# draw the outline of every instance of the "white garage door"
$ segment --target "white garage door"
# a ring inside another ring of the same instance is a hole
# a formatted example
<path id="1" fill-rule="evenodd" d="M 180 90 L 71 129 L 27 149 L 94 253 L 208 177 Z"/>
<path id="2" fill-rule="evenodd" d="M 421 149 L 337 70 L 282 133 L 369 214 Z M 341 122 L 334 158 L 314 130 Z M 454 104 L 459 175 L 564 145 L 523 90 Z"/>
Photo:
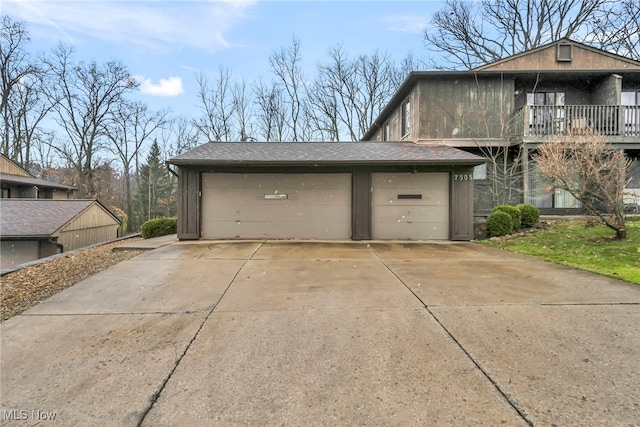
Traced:
<path id="1" fill-rule="evenodd" d="M 258 174 L 204 173 L 202 185 L 202 238 L 291 238 L 334 239 L 351 238 L 351 174 Z"/>
<path id="2" fill-rule="evenodd" d="M 374 173 L 372 177 L 373 190 L 372 201 L 372 238 L 377 239 L 426 240 L 436 239 L 445 240 L 449 239 L 449 173 Z"/>

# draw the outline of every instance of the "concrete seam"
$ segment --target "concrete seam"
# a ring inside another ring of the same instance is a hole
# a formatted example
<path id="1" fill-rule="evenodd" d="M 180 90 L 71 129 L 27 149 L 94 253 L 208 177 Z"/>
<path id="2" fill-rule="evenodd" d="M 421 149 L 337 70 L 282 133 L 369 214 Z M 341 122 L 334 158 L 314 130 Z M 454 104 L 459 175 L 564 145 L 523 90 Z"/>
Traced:
<path id="1" fill-rule="evenodd" d="M 249 260 L 253 258 L 253 257 L 265 242 L 261 242 L 257 249 L 252 254 L 250 258 L 246 259 L 237 271 L 220 297 L 203 320 L 200 325 L 180 356 L 175 362 L 173 367 L 167 376 L 162 382 L 159 388 L 151 397 L 149 405 L 147 407 L 142 413 L 136 427 L 141 427 L 146 417 L 153 408 L 155 404 L 160 397 L 166 386 L 181 362 L 201 332 L 206 322 L 211 316 L 230 288 L 235 281 L 241 271 Z"/>
<path id="2" fill-rule="evenodd" d="M 529 426 L 533 427 L 534 425 L 517 405 L 516 403 L 511 400 L 507 394 L 503 391 L 499 385 L 481 366 L 455 337 L 445 326 L 430 309 L 426 303 L 406 284 L 404 280 L 400 277 L 372 250 L 373 254 L 377 257 L 381 264 L 398 279 L 407 290 L 412 293 L 417 300 L 422 304 L 424 308 L 435 321 L 450 338 L 459 348 L 488 381 L 492 384 L 495 389 L 503 398 Z"/>

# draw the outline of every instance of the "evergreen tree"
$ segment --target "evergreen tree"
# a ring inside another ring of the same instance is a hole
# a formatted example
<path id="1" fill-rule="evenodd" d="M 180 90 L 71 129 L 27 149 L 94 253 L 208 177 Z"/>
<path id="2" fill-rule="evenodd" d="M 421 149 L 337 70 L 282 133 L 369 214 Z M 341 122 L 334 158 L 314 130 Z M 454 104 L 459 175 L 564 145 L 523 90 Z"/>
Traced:
<path id="1" fill-rule="evenodd" d="M 131 222 L 138 228 L 143 222 L 153 218 L 164 217 L 175 215 L 175 209 L 172 197 L 172 185 L 168 171 L 163 162 L 157 140 L 154 141 L 147 156 L 146 163 L 140 167 L 140 182 L 138 187 L 136 197 L 138 217 Z"/>

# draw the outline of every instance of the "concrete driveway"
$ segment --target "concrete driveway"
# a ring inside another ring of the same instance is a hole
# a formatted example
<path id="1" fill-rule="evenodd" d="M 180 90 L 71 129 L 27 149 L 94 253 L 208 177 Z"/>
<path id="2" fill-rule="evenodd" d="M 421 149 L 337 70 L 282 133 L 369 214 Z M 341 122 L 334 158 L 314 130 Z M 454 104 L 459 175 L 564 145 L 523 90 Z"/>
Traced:
<path id="1" fill-rule="evenodd" d="M 176 243 L 153 250 L 94 276 L 1 325 L 1 425 L 209 426 L 214 425 L 559 425 L 637 425 L 640 421 L 640 287 L 471 243 L 393 243 L 256 241 Z"/>

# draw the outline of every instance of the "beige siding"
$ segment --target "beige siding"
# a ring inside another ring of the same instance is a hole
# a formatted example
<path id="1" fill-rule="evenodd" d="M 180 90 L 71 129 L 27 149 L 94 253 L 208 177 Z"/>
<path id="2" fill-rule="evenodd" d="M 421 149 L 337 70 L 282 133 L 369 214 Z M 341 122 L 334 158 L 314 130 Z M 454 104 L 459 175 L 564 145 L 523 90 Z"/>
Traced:
<path id="1" fill-rule="evenodd" d="M 58 243 L 64 244 L 64 250 L 67 251 L 87 246 L 117 238 L 117 232 L 119 225 L 118 221 L 101 207 L 98 203 L 94 203 L 60 229 L 60 230 L 53 235 L 58 238 Z"/>
<path id="2" fill-rule="evenodd" d="M 572 61 L 568 62 L 560 62 L 556 60 L 557 56 L 557 46 L 553 44 L 536 52 L 526 53 L 498 63 L 482 69 L 484 71 L 531 70 L 549 71 L 560 70 L 603 70 L 640 69 L 640 66 L 629 61 L 594 50 L 588 49 L 577 45 L 573 45 L 572 50 Z"/>
<path id="3" fill-rule="evenodd" d="M 115 239 L 118 237 L 118 230 L 119 226 L 116 224 L 92 228 L 68 230 L 63 232 L 56 233 L 54 236 L 58 237 L 57 242 L 63 245 L 65 252 L 68 251 Z"/>
<path id="4" fill-rule="evenodd" d="M 372 202 L 372 239 L 437 240 L 449 240 L 449 173 L 373 173 L 372 178 L 373 191 Z M 421 199 L 403 199 L 398 195 L 420 195 Z"/>
<path id="5" fill-rule="evenodd" d="M 351 174 L 256 174 L 204 173 L 203 177 L 202 216 L 202 238 L 351 238 Z"/>
<path id="6" fill-rule="evenodd" d="M 27 177 L 32 177 L 29 173 L 19 166 L 7 158 L 3 155 L 0 155 L 0 173 L 22 176 Z"/>
<path id="7" fill-rule="evenodd" d="M 68 192 L 63 190 L 53 190 L 52 195 L 52 199 L 57 200 L 61 200 L 74 199 L 73 194 L 72 192 Z"/>

